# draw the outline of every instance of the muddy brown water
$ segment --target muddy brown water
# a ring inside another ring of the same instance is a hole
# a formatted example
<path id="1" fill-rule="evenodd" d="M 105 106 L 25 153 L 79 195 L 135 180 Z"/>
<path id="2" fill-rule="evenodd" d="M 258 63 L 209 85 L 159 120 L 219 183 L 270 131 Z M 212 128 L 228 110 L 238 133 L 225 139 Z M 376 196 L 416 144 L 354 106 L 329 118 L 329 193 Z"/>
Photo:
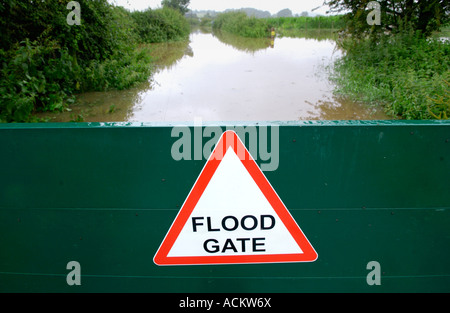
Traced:
<path id="1" fill-rule="evenodd" d="M 227 34 L 214 33 L 197 30 L 191 33 L 189 41 L 152 45 L 152 53 L 156 61 L 156 69 L 148 81 L 124 91 L 91 92 L 78 95 L 76 103 L 70 107 L 71 112 L 38 114 L 52 122 L 82 121 L 89 122 L 121 122 L 188 121 L 199 120 L 208 121 L 282 121 L 305 120 L 375 120 L 390 119 L 379 109 L 371 108 L 337 96 L 333 92 L 335 87 L 329 79 L 329 67 L 341 54 L 336 45 L 331 31 L 290 37 L 251 39 L 234 36 Z"/>

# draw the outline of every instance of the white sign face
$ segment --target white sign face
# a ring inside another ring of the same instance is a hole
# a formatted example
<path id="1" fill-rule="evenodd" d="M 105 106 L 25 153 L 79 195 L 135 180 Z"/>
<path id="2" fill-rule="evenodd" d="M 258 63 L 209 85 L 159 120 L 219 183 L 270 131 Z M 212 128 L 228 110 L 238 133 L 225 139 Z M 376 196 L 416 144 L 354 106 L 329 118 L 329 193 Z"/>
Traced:
<path id="1" fill-rule="evenodd" d="M 244 255 L 260 254 L 303 253 L 301 250 L 239 159 L 234 151 L 230 146 L 221 162 L 185 225 L 179 235 L 168 255 L 169 257 L 176 256 Z"/>
<path id="2" fill-rule="evenodd" d="M 317 259 L 317 254 L 296 223 L 238 137 L 235 132 L 227 131 L 222 136 L 190 193 L 156 255 L 154 261 L 157 265 L 222 264 L 290 262 L 310 262 Z"/>

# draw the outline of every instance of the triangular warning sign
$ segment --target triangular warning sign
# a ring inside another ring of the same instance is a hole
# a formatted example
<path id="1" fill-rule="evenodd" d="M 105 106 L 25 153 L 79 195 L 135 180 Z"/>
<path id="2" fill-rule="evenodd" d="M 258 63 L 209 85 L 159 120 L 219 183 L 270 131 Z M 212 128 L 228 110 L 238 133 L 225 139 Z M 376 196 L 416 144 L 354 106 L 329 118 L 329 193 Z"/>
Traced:
<path id="1" fill-rule="evenodd" d="M 238 264 L 253 263 L 311 262 L 316 260 L 318 255 L 256 163 L 235 132 L 226 130 L 222 135 L 157 252 L 154 258 L 155 264 L 160 265 Z"/>

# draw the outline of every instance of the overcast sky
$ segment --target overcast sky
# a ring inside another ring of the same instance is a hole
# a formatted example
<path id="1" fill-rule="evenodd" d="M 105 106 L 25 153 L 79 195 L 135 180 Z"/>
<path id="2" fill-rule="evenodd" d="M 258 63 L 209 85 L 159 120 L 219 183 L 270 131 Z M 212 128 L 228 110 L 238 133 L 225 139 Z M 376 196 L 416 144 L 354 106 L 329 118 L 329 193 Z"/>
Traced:
<path id="1" fill-rule="evenodd" d="M 248 7 L 254 8 L 265 11 L 269 11 L 272 15 L 283 9 L 287 8 L 291 10 L 295 15 L 305 11 L 311 12 L 315 8 L 322 6 L 324 0 L 190 0 L 189 8 L 193 10 L 208 10 L 223 11 L 227 9 L 236 9 Z M 161 6 L 161 0 L 110 0 L 108 1 L 132 10 L 144 10 L 150 7 L 150 8 L 154 9 Z M 324 6 L 314 11 L 314 12 L 320 14 L 325 14 L 328 8 L 329 7 Z"/>

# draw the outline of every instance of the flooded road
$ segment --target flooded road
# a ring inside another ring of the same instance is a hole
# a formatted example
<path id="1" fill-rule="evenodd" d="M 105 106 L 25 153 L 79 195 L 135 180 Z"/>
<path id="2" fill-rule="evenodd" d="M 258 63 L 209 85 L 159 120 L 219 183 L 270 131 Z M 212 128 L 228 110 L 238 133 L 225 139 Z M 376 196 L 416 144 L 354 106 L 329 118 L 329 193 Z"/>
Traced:
<path id="1" fill-rule="evenodd" d="M 57 114 L 43 114 L 38 117 L 49 117 L 51 122 L 77 121 L 94 122 L 113 122 L 192 121 L 197 118 L 206 121 L 253 121 L 264 120 L 269 121 L 317 120 L 390 119 L 380 110 L 374 110 L 332 95 L 334 86 L 329 80 L 328 66 L 341 56 L 341 52 L 335 48 L 335 42 L 331 38 L 331 32 L 299 38 L 251 39 L 224 34 L 198 31 L 191 33 L 189 41 L 153 45 L 153 52 L 157 68 L 149 81 L 125 91 L 97 92 L 86 93 L 78 96 L 76 104 L 71 106 L 71 111 Z"/>

